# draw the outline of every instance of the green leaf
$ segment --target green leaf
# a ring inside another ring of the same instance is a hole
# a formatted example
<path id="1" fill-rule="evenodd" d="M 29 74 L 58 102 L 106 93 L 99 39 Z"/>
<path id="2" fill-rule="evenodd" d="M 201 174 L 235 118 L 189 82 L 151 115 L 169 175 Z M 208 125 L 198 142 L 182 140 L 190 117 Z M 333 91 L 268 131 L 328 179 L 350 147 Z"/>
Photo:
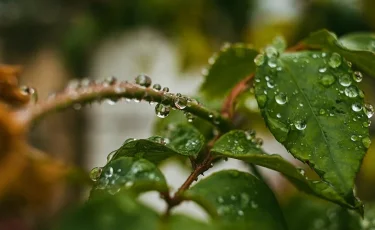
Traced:
<path id="1" fill-rule="evenodd" d="M 375 70 L 373 67 L 375 64 L 375 34 L 369 33 L 355 33 L 346 35 L 339 39 L 338 40 L 336 35 L 326 30 L 322 30 L 311 34 L 308 38 L 302 42 L 309 47 L 316 49 L 322 49 L 331 51 L 339 53 L 349 61 L 355 64 L 359 69 L 363 71 L 370 76 L 375 77 Z"/>
<path id="2" fill-rule="evenodd" d="M 290 230 L 298 230 L 302 229 L 307 230 L 328 229 L 333 230 L 354 230 L 369 229 L 367 228 L 362 228 L 361 223 L 362 222 L 361 217 L 357 214 L 345 209 L 330 203 L 320 201 L 315 199 L 311 199 L 311 197 L 300 196 L 294 197 L 285 205 L 284 210 L 283 210 Z"/>
<path id="3" fill-rule="evenodd" d="M 271 190 L 268 188 L 266 184 L 250 174 L 233 170 L 228 170 L 215 173 L 199 182 L 183 194 L 185 198 L 196 202 L 206 209 L 209 213 L 215 217 L 219 214 L 219 218 L 215 221 L 220 221 L 223 226 L 230 226 L 236 229 L 286 229 L 283 217 L 275 197 Z"/>
<path id="4" fill-rule="evenodd" d="M 168 192 L 168 187 L 165 178 L 161 171 L 155 165 L 149 161 L 145 159 L 136 159 L 132 157 L 121 157 L 117 159 L 112 160 L 103 167 L 100 176 L 97 178 L 95 183 L 91 192 L 91 197 L 95 197 L 97 193 L 107 192 L 111 194 L 115 194 L 122 190 L 129 190 L 139 192 L 152 190 L 156 190 L 162 192 Z"/>
<path id="5" fill-rule="evenodd" d="M 362 206 L 353 195 L 346 197 L 341 196 L 330 184 L 322 181 L 312 181 L 307 179 L 303 170 L 297 168 L 279 155 L 275 154 L 270 155 L 265 153 L 259 148 L 256 145 L 255 140 L 255 136 L 243 131 L 235 130 L 225 134 L 216 141 L 211 151 L 214 155 L 235 158 L 243 161 L 261 166 L 280 172 L 292 183 L 299 189 L 309 194 L 315 195 L 322 198 L 353 209 L 359 209 L 360 213 Z"/>
<path id="6" fill-rule="evenodd" d="M 363 92 L 358 89 L 358 85 L 354 78 L 353 73 L 346 63 L 341 62 L 341 58 L 336 55 L 335 62 L 332 63 L 331 54 L 319 52 L 300 52 L 296 53 L 285 53 L 278 56 L 274 55 L 266 59 L 263 65 L 258 67 L 255 79 L 255 94 L 263 117 L 268 127 L 278 141 L 282 143 L 292 155 L 312 167 L 322 179 L 330 184 L 344 197 L 351 197 L 353 193 L 354 180 L 369 144 L 369 135 L 367 111 L 363 98 Z"/>
<path id="7" fill-rule="evenodd" d="M 222 50 L 209 59 L 210 66 L 208 69 L 205 80 L 200 90 L 205 95 L 207 99 L 222 98 L 233 87 L 241 80 L 255 72 L 255 68 L 254 59 L 258 53 L 256 50 L 249 46 L 244 44 L 234 44 L 230 46 L 223 46 Z"/>
<path id="8" fill-rule="evenodd" d="M 218 228 L 216 228 L 212 225 L 202 222 L 196 220 L 186 216 L 180 215 L 173 215 L 168 218 L 168 219 L 166 223 L 165 222 L 166 226 L 162 229 L 165 230 L 218 230 Z"/>
<path id="9" fill-rule="evenodd" d="M 113 160 L 125 156 L 131 157 L 144 158 L 156 164 L 172 156 L 181 155 L 189 157 L 196 157 L 204 145 L 205 139 L 203 135 L 195 128 L 189 124 L 173 124 L 168 127 L 168 129 L 162 132 L 162 136 L 154 136 L 147 139 L 139 139 L 141 140 L 130 139 L 126 140 L 123 145 L 114 153 Z"/>
<path id="10" fill-rule="evenodd" d="M 98 196 L 93 199 L 91 199 L 80 207 L 69 213 L 63 218 L 59 226 L 55 230 L 80 230 L 84 229 L 97 230 L 120 229 L 145 230 L 158 230 L 159 218 L 155 212 L 135 201 L 133 198 L 122 193 L 115 195 L 104 195 Z"/>

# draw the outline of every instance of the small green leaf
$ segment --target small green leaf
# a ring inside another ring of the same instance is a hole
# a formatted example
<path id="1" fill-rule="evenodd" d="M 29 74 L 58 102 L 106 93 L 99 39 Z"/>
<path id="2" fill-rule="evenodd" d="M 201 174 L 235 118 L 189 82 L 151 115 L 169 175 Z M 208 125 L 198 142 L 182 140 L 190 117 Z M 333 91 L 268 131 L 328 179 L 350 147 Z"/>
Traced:
<path id="1" fill-rule="evenodd" d="M 303 170 L 298 169 L 279 155 L 275 154 L 269 155 L 265 153 L 257 147 L 253 136 L 244 131 L 234 130 L 224 135 L 216 141 L 211 151 L 214 155 L 234 158 L 258 165 L 280 172 L 292 183 L 299 189 L 305 192 L 353 209 L 362 209 L 361 205 L 353 195 L 352 196 L 344 197 L 337 193 L 333 187 L 327 183 L 322 181 L 312 181 L 307 179 Z"/>
<path id="2" fill-rule="evenodd" d="M 112 160 L 125 156 L 131 157 L 144 158 L 156 164 L 172 156 L 181 155 L 189 157 L 196 157 L 202 148 L 205 142 L 204 136 L 195 128 L 189 124 L 173 124 L 167 128 L 169 129 L 162 131 L 162 136 L 154 136 L 147 139 L 142 139 L 138 140 L 132 139 L 128 139 L 114 154 Z"/>
<path id="3" fill-rule="evenodd" d="M 338 40 L 336 35 L 326 30 L 322 30 L 311 34 L 308 38 L 303 41 L 303 43 L 312 48 L 319 49 L 323 49 L 339 53 L 349 61 L 353 63 L 361 70 L 373 77 L 375 77 L 375 70 L 373 67 L 375 64 L 375 34 L 369 33 L 355 33 L 346 35 L 339 39 Z"/>
<path id="4" fill-rule="evenodd" d="M 164 176 L 160 170 L 152 163 L 145 159 L 136 159 L 132 157 L 121 157 L 115 160 L 112 160 L 106 165 L 102 168 L 101 173 L 97 179 L 94 185 L 91 193 L 91 197 L 95 197 L 97 193 L 102 193 L 103 190 L 111 194 L 115 194 L 122 190 L 130 190 L 138 192 L 146 191 L 151 190 L 156 190 L 162 192 L 168 191 L 168 187 Z"/>
<path id="5" fill-rule="evenodd" d="M 255 93 L 263 117 L 268 127 L 278 141 L 282 143 L 292 155 L 311 166 L 323 180 L 332 185 L 339 194 L 344 197 L 352 197 L 355 177 L 368 147 L 364 142 L 369 136 L 368 121 L 366 106 L 363 99 L 363 94 L 354 78 L 354 74 L 348 65 L 342 61 L 340 55 L 330 53 L 314 52 L 298 52 L 296 53 L 285 53 L 278 56 L 273 56 L 266 59 L 264 64 L 258 67 L 255 79 Z M 335 63 L 330 60 L 334 56 Z"/>
<path id="6" fill-rule="evenodd" d="M 84 229 L 97 230 L 120 229 L 145 230 L 158 230 L 159 219 L 158 215 L 153 211 L 135 201 L 133 198 L 122 193 L 115 195 L 104 195 L 98 196 L 93 199 L 91 199 L 80 207 L 66 215 L 62 220 L 60 225 L 55 230 L 80 230 Z"/>
<path id="7" fill-rule="evenodd" d="M 216 98 L 222 98 L 233 87 L 241 80 L 255 72 L 255 68 L 254 59 L 258 53 L 255 49 L 244 44 L 234 44 L 230 46 L 224 46 L 221 51 L 209 59 L 210 66 L 207 71 L 203 85 L 201 86 L 201 90 L 206 97 L 211 99 Z"/>
<path id="8" fill-rule="evenodd" d="M 220 217 L 215 221 L 220 221 L 223 226 L 231 226 L 235 229 L 242 229 L 246 226 L 246 229 L 286 229 L 283 217 L 276 199 L 271 190 L 261 181 L 250 174 L 234 170 L 228 170 L 215 173 L 199 182 L 183 194 L 186 199 L 193 200 L 199 204 L 215 217 L 218 215 Z"/>

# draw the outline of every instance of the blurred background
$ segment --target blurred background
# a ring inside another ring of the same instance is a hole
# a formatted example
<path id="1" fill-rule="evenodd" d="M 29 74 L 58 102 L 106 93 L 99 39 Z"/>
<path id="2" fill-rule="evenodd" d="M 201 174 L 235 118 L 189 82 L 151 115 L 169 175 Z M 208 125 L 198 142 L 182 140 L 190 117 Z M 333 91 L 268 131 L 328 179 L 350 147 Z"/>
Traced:
<path id="1" fill-rule="evenodd" d="M 290 46 L 314 31 L 325 27 L 339 35 L 355 31 L 375 31 L 375 1 L 371 0 L 186 0 L 36 0 L 0 0 L 0 61 L 5 64 L 18 64 L 24 67 L 21 83 L 36 88 L 40 99 L 46 99 L 51 93 L 61 91 L 71 79 L 102 79 L 113 76 L 120 80 L 133 80 L 138 73 L 146 73 L 157 83 L 169 87 L 171 91 L 191 95 L 196 94 L 203 79 L 201 71 L 207 64 L 207 60 L 225 42 L 239 42 L 252 43 L 257 49 L 265 46 L 277 35 L 283 35 Z M 153 124 L 158 119 L 154 114 L 154 108 L 146 103 L 132 103 L 120 102 L 115 105 L 103 104 L 94 104 L 89 108 L 68 111 L 50 116 L 33 129 L 29 139 L 33 145 L 64 163 L 77 165 L 88 171 L 95 166 L 104 166 L 108 152 L 118 148 L 126 138 L 146 138 L 151 135 Z M 41 226 L 63 208 L 76 201 L 85 198 L 85 193 L 76 185 L 50 183 L 31 183 L 27 186 L 32 192 L 12 193 L 0 203 L 0 229 L 27 229 L 31 226 Z M 363 200 L 374 200 L 375 178 L 375 148 L 371 147 L 358 177 L 357 193 Z M 265 141 L 264 147 L 268 152 L 284 154 L 285 158 L 292 159 L 265 128 L 254 104 L 254 99 L 250 98 L 243 103 L 241 113 L 253 116 L 251 127 L 260 130 L 259 134 Z M 188 169 L 169 163 L 161 166 L 174 190 L 189 173 Z M 294 191 L 278 174 L 264 170 L 271 185 L 281 197 Z M 367 102 L 375 103 L 374 80 L 366 78 L 362 83 L 367 96 Z M 187 209 L 193 216 L 204 219 L 205 213 L 193 204 L 186 203 L 181 209 Z M 155 209 L 162 210 L 164 205 L 155 194 L 147 194 L 142 200 L 151 200 Z M 229 167 L 247 169 L 240 162 L 230 161 L 225 166 L 221 164 L 217 168 Z"/>

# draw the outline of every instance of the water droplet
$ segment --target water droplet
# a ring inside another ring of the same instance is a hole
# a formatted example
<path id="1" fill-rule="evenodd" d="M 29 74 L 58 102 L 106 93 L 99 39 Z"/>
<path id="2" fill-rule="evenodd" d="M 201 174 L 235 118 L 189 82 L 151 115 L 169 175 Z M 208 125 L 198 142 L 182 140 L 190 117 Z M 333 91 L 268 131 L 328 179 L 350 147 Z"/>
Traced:
<path id="1" fill-rule="evenodd" d="M 251 201 L 251 206 L 253 209 L 257 209 L 258 208 L 258 204 L 254 201 Z"/>
<path id="2" fill-rule="evenodd" d="M 277 94 L 275 97 L 276 102 L 281 105 L 284 105 L 286 102 L 287 104 L 288 98 L 286 94 L 281 92 L 282 93 Z"/>
<path id="3" fill-rule="evenodd" d="M 361 72 L 357 71 L 356 70 L 353 74 L 353 77 L 354 81 L 359 82 L 361 82 L 363 78 L 363 76 Z"/>
<path id="4" fill-rule="evenodd" d="M 351 98 L 354 98 L 358 96 L 358 91 L 356 87 L 354 86 L 350 86 L 346 88 L 344 92 L 345 92 L 345 95 Z"/>
<path id="5" fill-rule="evenodd" d="M 277 118 L 281 118 L 281 114 L 279 113 L 277 113 L 276 116 Z"/>
<path id="6" fill-rule="evenodd" d="M 324 109 L 320 109 L 319 112 L 320 115 L 324 115 L 326 113 Z"/>
<path id="7" fill-rule="evenodd" d="M 265 58 L 263 54 L 259 54 L 254 58 L 254 62 L 256 66 L 260 66 L 263 65 Z"/>
<path id="8" fill-rule="evenodd" d="M 367 128 L 368 127 L 372 124 L 371 123 L 370 121 L 367 121 L 363 122 L 363 127 Z"/>
<path id="9" fill-rule="evenodd" d="M 154 89 L 158 91 L 161 90 L 161 85 L 159 84 L 154 84 L 153 86 L 153 90 Z"/>
<path id="10" fill-rule="evenodd" d="M 355 135 L 352 135 L 351 138 L 352 141 L 357 141 L 358 139 L 359 138 Z"/>
<path id="11" fill-rule="evenodd" d="M 107 155 L 107 162 L 111 161 L 111 160 L 116 153 L 118 151 L 113 151 Z"/>
<path id="12" fill-rule="evenodd" d="M 362 143 L 365 148 L 369 148 L 371 144 L 371 141 L 369 137 L 366 137 L 362 139 Z"/>
<path id="13" fill-rule="evenodd" d="M 109 77 L 107 77 L 104 81 L 104 86 L 109 86 L 114 85 L 117 81 L 117 79 L 113 76 Z M 89 85 L 92 83 L 90 82 L 86 83 Z M 85 85 L 84 83 L 83 85 Z"/>
<path id="14" fill-rule="evenodd" d="M 328 86 L 332 85 L 335 81 L 336 80 L 334 76 L 329 74 L 327 74 L 323 75 L 320 79 L 320 83 L 324 85 L 324 86 Z"/>
<path id="15" fill-rule="evenodd" d="M 128 181 L 125 183 L 125 187 L 128 188 L 132 187 L 134 184 L 134 182 L 132 181 Z"/>
<path id="16" fill-rule="evenodd" d="M 164 92 L 169 92 L 169 88 L 167 87 L 165 87 L 161 90 Z"/>
<path id="17" fill-rule="evenodd" d="M 155 107 L 155 111 L 156 115 L 160 118 L 164 118 L 168 116 L 170 112 L 170 107 L 160 103 L 158 103 Z"/>
<path id="18" fill-rule="evenodd" d="M 188 122 L 193 122 L 193 121 L 195 117 L 192 113 L 187 112 L 186 111 L 185 116 Z"/>
<path id="19" fill-rule="evenodd" d="M 93 168 L 90 172 L 90 179 L 95 182 L 96 181 L 97 181 L 100 176 L 102 172 L 102 168 L 100 167 L 97 167 Z"/>
<path id="20" fill-rule="evenodd" d="M 252 130 L 245 131 L 245 135 L 247 140 L 254 140 L 256 135 L 256 131 L 252 129 Z"/>
<path id="21" fill-rule="evenodd" d="M 267 46 L 265 49 L 266 56 L 269 58 L 274 58 L 278 56 L 279 54 L 276 48 L 272 46 Z"/>
<path id="22" fill-rule="evenodd" d="M 219 196 L 218 198 L 217 196 L 217 202 L 221 204 L 225 202 L 224 201 L 223 197 Z"/>
<path id="23" fill-rule="evenodd" d="M 305 170 L 301 168 L 298 169 L 298 170 L 301 175 L 304 176 L 305 176 Z"/>
<path id="24" fill-rule="evenodd" d="M 341 64 L 341 56 L 337 53 L 333 53 L 330 58 L 328 62 L 328 63 L 332 68 L 336 68 L 340 66 Z"/>
<path id="25" fill-rule="evenodd" d="M 207 68 L 203 68 L 201 71 L 201 73 L 203 76 L 207 76 L 209 72 Z"/>
<path id="26" fill-rule="evenodd" d="M 352 109 L 354 112 L 358 112 L 362 110 L 362 105 L 360 103 L 356 102 L 357 103 L 352 104 Z"/>
<path id="27" fill-rule="evenodd" d="M 237 214 L 240 216 L 243 216 L 244 214 L 245 213 L 241 210 L 238 210 Z"/>
<path id="28" fill-rule="evenodd" d="M 268 82 L 267 80 L 267 87 L 272 88 L 274 88 L 275 84 L 274 84 L 273 80 L 269 80 Z"/>
<path id="29" fill-rule="evenodd" d="M 277 67 L 277 57 L 272 57 L 270 58 L 269 58 L 267 63 L 269 67 L 273 68 Z"/>
<path id="30" fill-rule="evenodd" d="M 267 101 L 267 96 L 265 95 L 258 95 L 257 97 L 257 101 L 260 108 L 264 108 L 265 105 Z"/>
<path id="31" fill-rule="evenodd" d="M 363 109 L 367 117 L 370 118 L 372 117 L 374 113 L 374 109 L 372 105 L 370 104 L 365 104 Z"/>
<path id="32" fill-rule="evenodd" d="M 320 67 L 318 71 L 321 73 L 322 73 L 326 72 L 327 68 L 325 67 L 321 67 L 321 69 Z"/>
<path id="33" fill-rule="evenodd" d="M 256 138 L 255 141 L 256 147 L 259 148 L 263 145 L 263 139 L 259 138 Z"/>
<path id="34" fill-rule="evenodd" d="M 181 110 L 185 109 L 187 105 L 187 98 L 182 96 L 176 96 L 174 100 L 174 103 L 177 108 Z"/>
<path id="35" fill-rule="evenodd" d="M 307 126 L 306 122 L 302 120 L 297 120 L 294 124 L 294 125 L 296 128 L 296 129 L 300 130 L 304 130 Z"/>
<path id="36" fill-rule="evenodd" d="M 104 176 L 108 178 L 108 177 L 112 177 L 113 173 L 113 171 L 114 171 L 112 167 L 108 167 L 106 171 L 104 172 Z"/>
<path id="37" fill-rule="evenodd" d="M 339 82 L 342 86 L 347 87 L 351 85 L 352 81 L 351 82 L 351 78 L 348 74 L 344 74 L 339 77 Z"/>
<path id="38" fill-rule="evenodd" d="M 141 74 L 137 76 L 135 80 L 137 82 L 135 83 L 145 87 L 150 87 L 152 83 L 152 81 L 150 77 L 144 74 Z"/>
<path id="39" fill-rule="evenodd" d="M 133 138 L 129 138 L 125 140 L 123 144 L 124 145 L 137 140 L 138 139 Z"/>
<path id="40" fill-rule="evenodd" d="M 281 36 L 277 36 L 273 39 L 272 44 L 277 50 L 282 51 L 286 48 L 287 45 L 285 39 Z"/>

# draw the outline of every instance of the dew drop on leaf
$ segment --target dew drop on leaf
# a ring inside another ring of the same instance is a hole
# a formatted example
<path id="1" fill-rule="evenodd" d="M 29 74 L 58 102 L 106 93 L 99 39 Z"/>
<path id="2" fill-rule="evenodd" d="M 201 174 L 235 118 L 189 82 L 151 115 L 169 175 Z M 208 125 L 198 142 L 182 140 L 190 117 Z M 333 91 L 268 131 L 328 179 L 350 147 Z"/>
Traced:
<path id="1" fill-rule="evenodd" d="M 169 92 L 169 88 L 167 87 L 165 87 L 161 90 L 164 92 Z"/>
<path id="2" fill-rule="evenodd" d="M 333 53 L 330 58 L 328 62 L 328 64 L 331 66 L 329 67 L 335 68 L 339 67 L 341 64 L 341 56 L 337 53 Z"/>
<path id="3" fill-rule="evenodd" d="M 266 56 L 269 58 L 274 58 L 278 56 L 279 54 L 277 50 L 274 46 L 267 46 L 265 49 Z"/>
<path id="4" fill-rule="evenodd" d="M 107 162 L 108 162 L 112 159 L 116 152 L 117 151 L 113 151 L 107 155 Z"/>
<path id="5" fill-rule="evenodd" d="M 281 92 L 282 93 L 277 94 L 275 97 L 276 102 L 280 105 L 284 105 L 286 102 L 287 104 L 288 98 L 286 94 Z"/>
<path id="6" fill-rule="evenodd" d="M 352 141 L 357 141 L 358 139 L 359 138 L 355 135 L 352 135 L 351 138 Z"/>
<path id="7" fill-rule="evenodd" d="M 277 67 L 277 57 L 272 57 L 270 58 L 269 58 L 267 63 L 269 67 L 273 68 Z"/>
<path id="8" fill-rule="evenodd" d="M 265 59 L 264 54 L 259 54 L 254 58 L 254 62 L 256 66 L 260 66 L 263 65 Z"/>
<path id="9" fill-rule="evenodd" d="M 352 104 L 352 109 L 354 112 L 358 112 L 362 110 L 362 105 L 360 103 L 356 102 L 357 103 Z"/>
<path id="10" fill-rule="evenodd" d="M 363 78 L 363 76 L 361 72 L 357 71 L 356 70 L 353 74 L 353 79 L 357 82 L 361 82 Z"/>
<path id="11" fill-rule="evenodd" d="M 249 130 L 245 132 L 246 138 L 248 140 L 254 140 L 256 135 L 256 131 L 252 129 L 253 130 Z"/>
<path id="12" fill-rule="evenodd" d="M 194 118 L 195 118 L 193 114 L 188 112 L 187 113 L 186 111 L 185 116 L 188 122 L 193 122 Z"/>
<path id="13" fill-rule="evenodd" d="M 95 182 L 100 176 L 102 172 L 102 168 L 100 167 L 96 167 L 91 170 L 89 175 L 91 180 Z"/>
<path id="14" fill-rule="evenodd" d="M 135 80 L 138 85 L 146 87 L 150 87 L 152 83 L 152 81 L 150 77 L 144 74 L 141 74 L 137 76 Z"/>
<path id="15" fill-rule="evenodd" d="M 346 96 L 351 97 L 349 98 L 354 98 L 358 96 L 358 91 L 356 87 L 354 86 L 351 86 L 347 87 L 344 91 Z"/>
<path id="16" fill-rule="evenodd" d="M 155 111 L 156 115 L 160 118 L 164 118 L 168 116 L 170 112 L 170 107 L 160 103 L 158 103 L 155 107 Z"/>
<path id="17" fill-rule="evenodd" d="M 136 141 L 136 139 L 134 138 L 129 138 L 125 140 L 123 144 L 123 145 L 126 144 L 130 143 L 131 142 Z"/>
<path id="18" fill-rule="evenodd" d="M 326 67 L 322 67 L 317 70 L 321 73 L 325 73 L 327 69 Z"/>
<path id="19" fill-rule="evenodd" d="M 323 75 L 320 79 L 320 83 L 325 86 L 329 86 L 333 84 L 336 80 L 334 76 L 329 74 L 327 74 Z"/>
<path id="20" fill-rule="evenodd" d="M 363 121 L 363 127 L 367 128 L 368 127 L 369 127 L 371 123 L 369 121 L 365 121 L 364 123 Z"/>
<path id="21" fill-rule="evenodd" d="M 104 172 L 104 176 L 108 178 L 113 176 L 113 169 L 114 168 L 111 167 L 107 168 L 108 169 Z"/>
<path id="22" fill-rule="evenodd" d="M 371 141 L 369 137 L 366 137 L 362 139 L 362 143 L 365 148 L 369 148 L 371 144 Z"/>
<path id="23" fill-rule="evenodd" d="M 307 126 L 306 122 L 302 120 L 297 120 L 294 124 L 294 125 L 296 128 L 296 129 L 300 130 L 304 130 Z"/>
<path id="24" fill-rule="evenodd" d="M 343 87 L 347 87 L 351 85 L 352 81 L 351 82 L 351 78 L 348 74 L 344 74 L 339 77 L 339 81 L 340 85 L 345 86 Z"/>
<path id="25" fill-rule="evenodd" d="M 265 105 L 267 101 L 267 96 L 265 95 L 260 95 L 257 97 L 257 101 L 260 108 L 264 108 Z"/>
<path id="26" fill-rule="evenodd" d="M 251 201 L 251 206 L 253 209 L 257 209 L 258 208 L 258 204 L 254 201 Z"/>
<path id="27" fill-rule="evenodd" d="M 275 84 L 274 84 L 273 80 L 269 80 L 268 82 L 267 80 L 267 87 L 270 88 L 274 88 Z"/>
<path id="28" fill-rule="evenodd" d="M 370 118 L 372 117 L 374 113 L 374 109 L 372 105 L 370 104 L 365 104 L 363 109 L 367 117 Z"/>

